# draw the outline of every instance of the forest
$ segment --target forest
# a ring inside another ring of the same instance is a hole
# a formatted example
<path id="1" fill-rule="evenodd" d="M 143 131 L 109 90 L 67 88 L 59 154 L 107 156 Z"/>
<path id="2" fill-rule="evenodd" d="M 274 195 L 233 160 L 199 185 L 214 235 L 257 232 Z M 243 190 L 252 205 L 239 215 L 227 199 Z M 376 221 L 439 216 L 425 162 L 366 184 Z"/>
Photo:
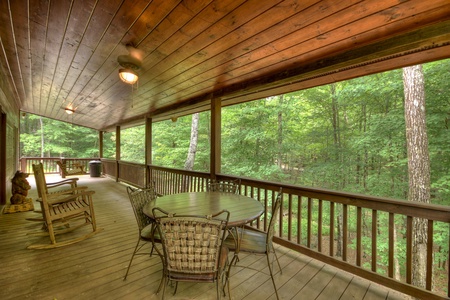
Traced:
<path id="1" fill-rule="evenodd" d="M 373 75 L 222 108 L 222 156 L 221 173 L 270 181 L 407 200 L 410 191 L 405 116 L 405 96 L 401 69 Z M 423 65 L 426 123 L 430 169 L 430 202 L 435 204 L 450 205 L 450 138 L 450 60 L 443 60 Z M 187 160 L 194 155 L 193 163 L 188 169 L 209 172 L 210 126 L 210 111 L 199 113 L 153 124 L 152 141 L 152 164 L 180 169 L 188 168 Z M 65 123 L 28 114 L 22 119 L 20 137 L 22 157 L 98 157 L 98 133 L 90 129 Z M 121 130 L 121 160 L 144 163 L 144 125 Z M 115 131 L 104 135 L 104 158 L 115 158 Z M 435 238 L 438 249 L 448 249 L 448 226 L 443 224 Z M 447 256 L 447 250 L 437 251 L 435 258 L 438 266 L 442 266 Z M 199 133 L 195 151 L 190 150 L 192 129 Z M 370 247 L 370 241 L 365 241 L 365 246 Z M 379 247 L 387 246 L 380 241 Z"/>

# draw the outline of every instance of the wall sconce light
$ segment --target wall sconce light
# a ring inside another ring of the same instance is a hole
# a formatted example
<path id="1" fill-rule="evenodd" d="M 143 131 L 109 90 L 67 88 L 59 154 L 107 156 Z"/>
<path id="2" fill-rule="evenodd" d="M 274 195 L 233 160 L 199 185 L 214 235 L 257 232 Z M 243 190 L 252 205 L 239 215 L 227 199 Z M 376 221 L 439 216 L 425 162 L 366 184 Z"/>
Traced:
<path id="1" fill-rule="evenodd" d="M 120 69 L 119 72 L 119 76 L 122 81 L 128 84 L 134 84 L 137 82 L 138 78 L 138 77 L 137 73 L 130 68 L 125 68 L 127 69 Z"/>

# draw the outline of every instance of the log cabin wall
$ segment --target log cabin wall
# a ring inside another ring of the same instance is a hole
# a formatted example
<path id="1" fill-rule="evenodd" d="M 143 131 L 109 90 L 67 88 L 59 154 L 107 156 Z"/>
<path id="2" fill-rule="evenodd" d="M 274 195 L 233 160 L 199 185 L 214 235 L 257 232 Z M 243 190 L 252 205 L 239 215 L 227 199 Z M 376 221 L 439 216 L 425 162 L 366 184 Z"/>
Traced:
<path id="1" fill-rule="evenodd" d="M 0 207 L 5 204 L 8 203 L 11 196 L 11 179 L 18 168 L 18 151 L 19 127 L 20 123 L 19 114 L 19 109 L 12 97 L 6 85 L 5 77 L 3 75 L 0 69 Z"/>

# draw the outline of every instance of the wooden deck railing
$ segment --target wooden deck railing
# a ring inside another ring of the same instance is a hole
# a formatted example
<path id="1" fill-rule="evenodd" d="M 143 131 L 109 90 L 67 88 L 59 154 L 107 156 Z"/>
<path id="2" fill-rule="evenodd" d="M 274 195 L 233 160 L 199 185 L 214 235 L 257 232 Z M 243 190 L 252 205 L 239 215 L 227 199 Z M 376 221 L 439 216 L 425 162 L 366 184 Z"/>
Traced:
<path id="1" fill-rule="evenodd" d="M 38 157 L 22 157 L 20 160 L 20 167 L 22 172 L 29 173 L 33 173 L 32 165 L 42 162 L 43 164 L 45 174 L 46 173 L 52 174 L 56 174 L 60 173 L 59 168 L 55 161 L 61 161 L 66 164 L 67 169 L 72 169 L 75 165 L 79 166 L 83 166 L 87 174 L 90 170 L 89 166 L 89 162 L 95 160 L 99 160 L 99 158 L 76 158 L 54 157 L 44 158 Z"/>
<path id="2" fill-rule="evenodd" d="M 241 178 L 240 193 L 255 198 L 264 205 L 266 213 L 250 226 L 262 230 L 266 230 L 270 216 L 270 208 L 280 187 L 283 189 L 283 203 L 277 228 L 275 242 L 351 273 L 420 299 L 449 299 L 449 239 L 450 207 L 446 206 L 418 203 L 407 201 L 290 185 L 245 178 Z M 116 179 L 143 188 L 150 182 L 154 183 L 159 194 L 168 194 L 195 191 L 204 191 L 210 174 L 206 173 L 137 164 L 111 160 L 102 160 L 104 173 Z M 412 247 L 414 235 L 413 224 L 417 220 L 425 220 L 427 226 L 426 259 L 426 289 L 412 286 L 413 251 Z M 436 247 L 435 238 L 445 239 L 446 247 Z M 219 178 L 235 178 L 231 176 L 215 175 Z"/>

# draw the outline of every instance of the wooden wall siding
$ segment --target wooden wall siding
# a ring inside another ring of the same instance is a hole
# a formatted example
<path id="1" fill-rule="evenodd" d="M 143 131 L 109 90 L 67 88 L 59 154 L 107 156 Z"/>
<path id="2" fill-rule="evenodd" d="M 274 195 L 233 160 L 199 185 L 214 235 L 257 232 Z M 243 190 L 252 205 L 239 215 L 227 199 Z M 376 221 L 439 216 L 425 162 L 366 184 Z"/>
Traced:
<path id="1" fill-rule="evenodd" d="M 102 130 L 113 130 L 117 124 L 143 124 L 147 116 L 154 121 L 209 108 L 210 97 L 220 97 L 223 105 L 231 104 L 404 66 L 450 57 L 450 3 L 446 0 L 365 0 L 334 1 L 330 0 L 198 0 L 152 0 L 96 1 L 0 0 L 0 70 L 9 85 L 10 92 L 23 111 Z M 139 83 L 133 87 L 119 81 L 117 57 L 128 53 L 124 45 L 132 43 L 145 53 Z M 62 109 L 70 105 L 76 108 L 76 113 L 69 118 Z"/>

